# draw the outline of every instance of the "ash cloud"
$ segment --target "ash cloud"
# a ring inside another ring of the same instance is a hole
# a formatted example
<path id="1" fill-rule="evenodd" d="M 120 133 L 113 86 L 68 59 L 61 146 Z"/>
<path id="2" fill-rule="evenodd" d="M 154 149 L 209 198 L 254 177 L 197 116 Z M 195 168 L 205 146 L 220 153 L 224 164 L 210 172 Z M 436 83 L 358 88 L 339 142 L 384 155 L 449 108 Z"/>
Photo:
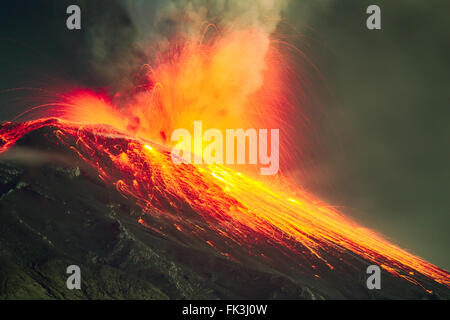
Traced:
<path id="1" fill-rule="evenodd" d="M 131 80 L 143 64 L 149 63 L 156 53 L 163 51 L 174 38 L 198 36 L 205 32 L 208 24 L 212 24 L 220 30 L 255 28 L 266 32 L 267 37 L 274 33 L 281 22 L 286 22 L 294 29 L 302 33 L 312 24 L 333 8 L 336 0 L 313 1 L 309 0 L 300 2 L 287 0 L 171 0 L 112 0 L 107 1 L 82 1 L 82 9 L 87 20 L 87 47 L 91 50 L 89 58 L 90 64 L 96 77 L 101 77 L 101 82 L 112 88 L 111 92 L 124 86 L 132 87 Z M 295 9 L 295 17 L 290 13 Z"/>
<path id="2" fill-rule="evenodd" d="M 231 0 L 208 1 L 204 0 L 177 1 L 155 0 L 118 0 L 114 1 L 82 1 L 83 15 L 83 26 L 86 31 L 87 48 L 91 48 L 87 58 L 95 76 L 101 85 L 110 87 L 112 92 L 133 86 L 131 81 L 143 64 L 150 62 L 155 53 L 166 49 L 170 41 L 174 38 L 197 36 L 203 33 L 209 24 L 214 24 L 218 29 L 229 28 L 233 29 L 250 28 L 257 28 L 266 32 L 268 37 L 276 28 L 289 4 L 289 0 L 253 0 L 249 1 Z"/>
<path id="3" fill-rule="evenodd" d="M 202 32 L 207 23 L 216 23 L 219 27 L 228 26 L 232 26 L 238 28 L 243 28 L 256 27 L 269 33 L 273 32 L 281 18 L 283 10 L 287 8 L 288 0 L 252 0 L 248 1 L 234 0 L 219 0 L 215 1 L 197 0 L 184 1 L 182 0 L 174 1 L 154 0 L 156 1 L 134 0 L 124 0 L 123 2 L 138 30 L 141 38 L 146 40 L 172 36 L 171 33 L 181 31 L 189 34 Z"/>

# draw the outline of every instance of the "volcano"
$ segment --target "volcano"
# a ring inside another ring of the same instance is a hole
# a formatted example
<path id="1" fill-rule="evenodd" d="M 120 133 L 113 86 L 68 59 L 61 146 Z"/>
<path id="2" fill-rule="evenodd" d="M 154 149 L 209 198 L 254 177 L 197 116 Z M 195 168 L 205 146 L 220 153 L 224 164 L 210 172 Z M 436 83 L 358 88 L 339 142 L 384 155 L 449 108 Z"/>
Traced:
<path id="1" fill-rule="evenodd" d="M 449 273 L 391 244 L 375 233 L 360 226 L 312 196 L 300 190 L 285 191 L 282 187 L 268 185 L 229 168 L 221 166 L 197 166 L 189 164 L 173 164 L 169 150 L 162 146 L 126 134 L 110 126 L 87 125 L 50 118 L 18 123 L 5 123 L 0 128 L 0 297 L 6 299 L 28 298 L 39 299 L 449 299 Z M 82 270 L 82 290 L 69 291 L 66 287 L 66 267 L 77 264 Z M 382 290 L 369 290 L 366 285 L 367 267 L 374 264 L 381 266 Z"/>

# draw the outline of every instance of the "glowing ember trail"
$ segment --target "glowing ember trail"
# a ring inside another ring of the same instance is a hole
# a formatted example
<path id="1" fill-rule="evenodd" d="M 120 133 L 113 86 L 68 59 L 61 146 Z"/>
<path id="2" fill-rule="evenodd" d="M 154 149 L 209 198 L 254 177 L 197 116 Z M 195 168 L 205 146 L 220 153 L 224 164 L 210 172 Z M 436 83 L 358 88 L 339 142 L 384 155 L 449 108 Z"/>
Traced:
<path id="1" fill-rule="evenodd" d="M 427 286 L 433 281 L 450 286 L 450 274 L 388 242 L 373 232 L 357 225 L 329 206 L 312 196 L 290 185 L 280 176 L 280 183 L 264 183 L 231 168 L 217 165 L 205 166 L 185 164 L 177 165 L 172 162 L 168 138 L 173 129 L 190 127 L 195 120 L 202 120 L 206 128 L 282 128 L 293 129 L 286 121 L 290 107 L 288 89 L 283 84 L 280 57 L 265 34 L 252 30 L 232 33 L 210 42 L 188 42 L 158 59 L 155 68 L 145 67 L 144 81 L 120 109 L 102 96 L 85 91 L 81 91 L 62 96 L 55 103 L 39 106 L 35 110 L 51 110 L 41 119 L 18 123 L 6 123 L 0 126 L 0 153 L 5 153 L 27 133 L 46 127 L 52 131 L 51 139 L 73 151 L 77 156 L 96 170 L 100 178 L 109 185 L 113 185 L 124 196 L 135 201 L 144 211 L 137 223 L 165 237 L 174 238 L 186 245 L 203 246 L 239 263 L 246 263 L 250 256 L 261 264 L 294 277 L 301 274 L 319 279 L 328 277 L 339 270 L 361 271 L 361 262 L 378 264 L 395 277 L 400 277 L 429 291 Z M 292 141 L 281 141 L 282 147 L 293 146 Z M 293 152 L 280 150 L 280 154 L 289 156 Z M 290 137 L 290 133 L 283 131 L 281 137 Z"/>
<path id="2" fill-rule="evenodd" d="M 312 196 L 298 190 L 284 192 L 253 179 L 241 173 L 222 166 L 197 167 L 189 164 L 176 165 L 172 162 L 170 152 L 163 147 L 143 140 L 138 140 L 107 126 L 85 126 L 55 119 L 42 119 L 23 123 L 6 123 L 0 127 L 1 149 L 4 152 L 26 133 L 44 127 L 52 128 L 58 143 L 71 149 L 81 158 L 97 170 L 99 177 L 107 183 L 113 184 L 119 192 L 127 198 L 134 199 L 143 210 L 144 214 L 139 220 L 140 224 L 164 236 L 180 233 L 192 240 L 203 243 L 229 259 L 244 262 L 246 255 L 258 257 L 276 269 L 287 268 L 277 265 L 280 255 L 292 262 L 291 273 L 306 267 L 312 269 L 319 279 L 323 271 L 331 272 L 344 266 L 351 267 L 353 262 L 342 259 L 349 252 L 379 265 L 392 274 L 419 285 L 424 276 L 445 285 L 450 286 L 449 273 L 391 244 L 369 230 L 360 227 Z"/>

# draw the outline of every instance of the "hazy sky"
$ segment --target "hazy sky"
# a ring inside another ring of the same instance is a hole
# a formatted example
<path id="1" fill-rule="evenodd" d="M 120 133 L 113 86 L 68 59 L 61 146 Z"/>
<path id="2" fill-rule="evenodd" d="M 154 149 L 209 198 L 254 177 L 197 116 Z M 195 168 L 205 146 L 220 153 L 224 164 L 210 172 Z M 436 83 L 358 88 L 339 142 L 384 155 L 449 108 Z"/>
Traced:
<path id="1" fill-rule="evenodd" d="M 325 115 L 322 119 L 321 140 L 326 141 L 328 154 L 316 165 L 330 169 L 320 188 L 325 197 L 344 207 L 359 221 L 383 233 L 396 243 L 440 266 L 450 269 L 450 256 L 448 248 L 450 241 L 450 124 L 450 76 L 449 72 L 450 40 L 450 21 L 446 15 L 450 7 L 450 3 L 445 1 L 362 1 L 344 0 L 334 2 L 329 6 L 322 6 L 320 1 L 294 1 L 288 20 L 294 21 L 297 16 L 296 12 L 311 12 L 308 8 L 314 8 L 315 15 L 306 14 L 306 22 L 314 29 L 309 33 L 319 44 L 312 50 L 336 97 L 335 103 L 329 103 L 324 107 Z M 366 29 L 364 12 L 369 4 L 378 4 L 382 11 L 382 31 L 370 31 Z"/>

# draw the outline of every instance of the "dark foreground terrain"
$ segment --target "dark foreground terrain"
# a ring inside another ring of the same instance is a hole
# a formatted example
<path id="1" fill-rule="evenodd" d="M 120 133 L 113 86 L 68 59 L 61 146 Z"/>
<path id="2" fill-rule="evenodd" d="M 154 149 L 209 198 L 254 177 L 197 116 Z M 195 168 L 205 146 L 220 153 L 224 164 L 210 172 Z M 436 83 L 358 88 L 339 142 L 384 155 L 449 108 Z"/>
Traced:
<path id="1" fill-rule="evenodd" d="M 45 127 L 27 134 L 0 158 L 0 299 L 7 299 L 437 299 L 449 297 L 449 288 L 432 281 L 427 282 L 427 287 L 433 289 L 433 293 L 429 294 L 419 286 L 397 278 L 383 271 L 382 276 L 382 290 L 367 290 L 365 270 L 369 263 L 354 257 L 361 267 L 361 273 L 344 272 L 318 282 L 311 273 L 295 277 L 262 266 L 251 260 L 242 263 L 228 259 L 209 248 L 189 245 L 183 238 L 164 237 L 138 223 L 143 210 L 98 178 L 98 174 L 84 163 L 76 154 L 64 147 L 58 147 L 51 142 L 57 128 Z M 66 289 L 66 268 L 70 265 L 81 266 L 82 278 L 82 289 L 73 291 Z"/>

